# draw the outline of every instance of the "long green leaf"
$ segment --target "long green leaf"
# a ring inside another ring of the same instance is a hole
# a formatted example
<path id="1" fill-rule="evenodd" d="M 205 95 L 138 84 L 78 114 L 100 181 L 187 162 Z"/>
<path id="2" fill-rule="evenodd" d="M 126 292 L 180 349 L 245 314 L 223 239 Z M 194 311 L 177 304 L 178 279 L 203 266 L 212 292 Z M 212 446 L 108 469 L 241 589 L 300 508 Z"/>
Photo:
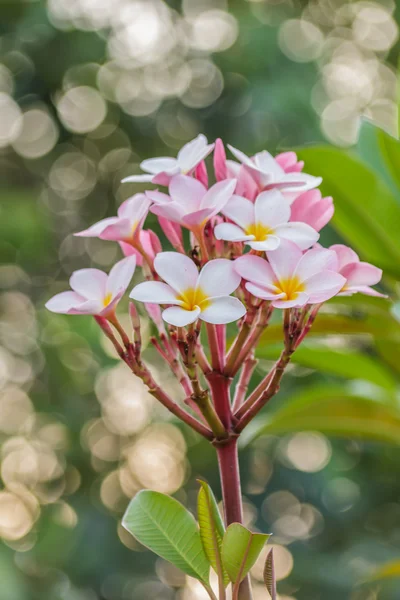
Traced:
<path id="1" fill-rule="evenodd" d="M 341 348 L 332 350 L 323 345 L 301 345 L 292 356 L 292 362 L 307 367 L 331 374 L 351 379 L 363 379 L 389 390 L 394 390 L 397 385 L 396 379 L 388 369 L 375 358 L 370 357 L 359 352 Z M 279 356 L 281 349 L 280 345 L 266 345 L 258 347 L 257 356 L 261 358 L 275 360 Z"/>
<path id="2" fill-rule="evenodd" d="M 333 196 L 335 203 L 335 213 L 332 223 L 342 236 L 360 252 L 364 260 L 368 260 L 400 276 L 400 246 L 398 233 L 400 224 L 400 206 L 388 188 L 374 172 L 347 151 L 323 146 L 299 150 L 299 157 L 306 162 L 307 172 L 320 175 L 323 179 L 321 189 L 324 194 Z"/>
<path id="3" fill-rule="evenodd" d="M 246 444 L 256 437 L 265 434 L 273 434 L 280 435 L 292 432 L 312 430 L 320 431 L 328 435 L 351 437 L 400 445 L 400 411 L 391 402 L 391 398 L 384 402 L 357 395 L 339 386 L 328 386 L 324 385 L 311 388 L 289 400 L 285 406 L 273 413 L 269 412 L 255 420 L 245 432 L 241 443 Z"/>
<path id="4" fill-rule="evenodd" d="M 163 494 L 147 490 L 143 490 L 136 495 L 129 505 L 123 518 L 123 526 L 142 544 L 164 559 L 170 562 L 187 574 L 207 584 L 209 579 L 209 563 L 204 551 L 197 524 L 193 516 L 176 500 Z"/>
<path id="5" fill-rule="evenodd" d="M 263 547 L 270 536 L 268 534 L 254 533 L 250 531 L 242 525 L 238 523 L 233 523 L 227 529 L 224 536 L 222 544 L 222 557 L 224 566 L 230 578 L 233 583 L 240 582 L 244 579 L 256 561 Z"/>
<path id="6" fill-rule="evenodd" d="M 263 574 L 264 582 L 271 597 L 271 600 L 276 600 L 277 595 L 275 571 L 274 564 L 273 549 L 272 547 L 267 556 L 266 560 Z"/>
<path id="7" fill-rule="evenodd" d="M 211 565 L 217 574 L 223 579 L 225 586 L 230 582 L 229 577 L 222 565 L 221 548 L 225 530 L 215 497 L 209 485 L 204 481 L 198 480 L 201 485 L 198 496 L 198 517 L 201 539 L 205 553 Z"/>
<path id="8" fill-rule="evenodd" d="M 400 560 L 395 560 L 384 564 L 376 569 L 367 579 L 370 581 L 395 578 L 400 578 Z"/>

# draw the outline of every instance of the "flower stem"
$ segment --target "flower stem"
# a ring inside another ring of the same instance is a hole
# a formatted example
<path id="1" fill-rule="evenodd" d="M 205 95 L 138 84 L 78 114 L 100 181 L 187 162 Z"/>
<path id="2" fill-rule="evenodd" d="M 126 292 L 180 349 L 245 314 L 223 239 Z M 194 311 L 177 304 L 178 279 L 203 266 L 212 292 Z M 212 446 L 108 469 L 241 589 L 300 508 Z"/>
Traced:
<path id="1" fill-rule="evenodd" d="M 233 437 L 225 443 L 217 446 L 217 452 L 219 469 L 223 500 L 226 527 L 235 522 L 243 523 L 243 513 L 241 493 L 241 487 L 238 455 L 237 438 Z M 238 600 L 252 600 L 252 595 L 249 577 L 246 577 L 241 584 L 239 589 Z"/>

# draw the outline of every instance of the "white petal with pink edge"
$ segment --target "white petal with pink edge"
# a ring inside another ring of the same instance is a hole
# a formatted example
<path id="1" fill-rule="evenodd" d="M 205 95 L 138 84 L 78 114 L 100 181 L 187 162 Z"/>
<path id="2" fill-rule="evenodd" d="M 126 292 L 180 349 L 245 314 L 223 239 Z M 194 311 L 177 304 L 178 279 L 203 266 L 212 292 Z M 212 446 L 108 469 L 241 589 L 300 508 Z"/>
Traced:
<path id="1" fill-rule="evenodd" d="M 301 249 L 294 243 L 286 239 L 282 239 L 279 247 L 275 250 L 267 253 L 268 259 L 275 274 L 279 280 L 285 280 L 291 277 L 296 267 L 303 255 Z"/>
<path id="2" fill-rule="evenodd" d="M 215 237 L 219 240 L 234 241 L 246 241 L 254 239 L 254 235 L 246 235 L 242 228 L 232 223 L 219 223 L 214 229 L 214 233 Z"/>
<path id="3" fill-rule="evenodd" d="M 139 284 L 133 288 L 129 296 L 131 299 L 142 302 L 156 304 L 178 304 L 181 302 L 177 300 L 177 293 L 167 284 L 163 282 L 153 281 L 147 281 Z"/>
<path id="4" fill-rule="evenodd" d="M 254 204 L 249 200 L 243 197 L 237 195 L 233 195 L 225 206 L 221 209 L 222 214 L 241 227 L 246 228 L 253 224 L 255 217 Z"/>
<path id="5" fill-rule="evenodd" d="M 97 269 L 88 268 L 75 271 L 71 276 L 69 282 L 72 289 L 86 299 L 93 300 L 103 299 L 106 294 L 107 280 L 107 274 Z"/>
<path id="6" fill-rule="evenodd" d="M 72 308 L 76 308 L 86 302 L 86 299 L 77 293 L 73 291 L 66 291 L 55 295 L 51 299 L 46 302 L 45 307 L 52 312 L 64 314 L 68 314 Z"/>
<path id="7" fill-rule="evenodd" d="M 162 252 L 157 255 L 154 261 L 154 267 L 159 276 L 175 290 L 179 293 L 182 293 L 189 288 L 195 288 L 197 283 L 198 275 L 198 270 L 194 262 L 188 257 L 182 254 L 175 252 Z"/>
<path id="8" fill-rule="evenodd" d="M 317 247 L 310 250 L 303 255 L 300 260 L 295 271 L 295 274 L 301 282 L 320 272 L 325 270 L 336 271 L 337 269 L 337 259 L 336 255 L 333 251 L 321 247 Z"/>
<path id="9" fill-rule="evenodd" d="M 214 259 L 207 263 L 202 269 L 199 275 L 197 283 L 197 288 L 202 290 L 202 291 L 207 297 L 228 296 L 237 289 L 241 281 L 241 277 L 234 268 L 234 262 L 227 259 Z"/>
<path id="10" fill-rule="evenodd" d="M 262 286 L 273 285 L 276 277 L 270 265 L 264 258 L 248 254 L 247 254 L 234 260 L 234 267 L 236 272 L 244 279 L 260 285 Z"/>
<path id="11" fill-rule="evenodd" d="M 279 190 L 271 190 L 260 193 L 257 197 L 254 205 L 255 213 L 255 221 L 262 223 L 272 228 L 278 225 L 289 222 L 290 216 L 290 205 Z"/>
<path id="12" fill-rule="evenodd" d="M 208 323 L 217 324 L 225 324 L 239 320 L 246 312 L 246 308 L 239 299 L 227 295 L 226 297 L 210 298 L 208 306 L 200 312 L 200 318 Z"/>
<path id="13" fill-rule="evenodd" d="M 289 222 L 275 227 L 275 231 L 276 235 L 295 243 L 300 249 L 304 250 L 310 247 L 318 241 L 319 237 L 319 233 L 310 226 L 305 223 L 297 222 Z"/>
<path id="14" fill-rule="evenodd" d="M 306 293 L 310 296 L 309 303 L 318 303 L 326 301 L 336 295 L 342 288 L 345 284 L 346 280 L 339 273 L 331 271 L 323 271 L 313 275 L 304 282 Z"/>
<path id="15" fill-rule="evenodd" d="M 125 292 L 134 274 L 136 266 L 136 256 L 132 255 L 125 258 L 115 264 L 110 271 L 107 281 L 106 294 L 111 294 L 113 299 L 117 294 Z"/>
<path id="16" fill-rule="evenodd" d="M 206 189 L 202 183 L 191 177 L 184 175 L 178 175 L 173 177 L 169 186 L 169 194 L 173 201 L 176 202 L 184 207 L 186 213 L 197 210 L 201 208 L 200 204 L 202 199 L 206 193 Z"/>
<path id="17" fill-rule="evenodd" d="M 196 321 L 200 314 L 200 308 L 196 307 L 190 311 L 182 308 L 178 306 L 173 306 L 168 308 L 163 311 L 162 316 L 165 321 L 170 324 L 178 327 L 182 327 L 192 323 Z"/>

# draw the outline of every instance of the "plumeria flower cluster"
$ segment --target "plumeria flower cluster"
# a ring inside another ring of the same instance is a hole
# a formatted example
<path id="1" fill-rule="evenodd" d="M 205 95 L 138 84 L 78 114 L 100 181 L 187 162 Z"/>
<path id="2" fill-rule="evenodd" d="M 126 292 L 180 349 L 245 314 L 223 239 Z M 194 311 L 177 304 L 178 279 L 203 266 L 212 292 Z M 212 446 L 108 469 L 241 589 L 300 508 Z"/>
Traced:
<path id="1" fill-rule="evenodd" d="M 337 295 L 360 293 L 383 296 L 371 287 L 381 280 L 381 270 L 360 260 L 353 250 L 343 245 L 335 245 L 327 249 L 319 245 L 320 230 L 332 219 L 334 208 L 332 197 L 323 197 L 319 188 L 322 179 L 308 174 L 294 152 L 287 152 L 273 156 L 266 150 L 250 157 L 229 145 L 232 158 L 228 158 L 221 139 L 210 145 L 202 134 L 179 150 L 177 158 L 163 157 L 145 160 L 140 165 L 145 174 L 128 176 L 124 182 L 146 182 L 150 188 L 143 193 L 136 193 L 120 206 L 117 216 L 105 219 L 74 235 L 82 237 L 96 237 L 119 244 L 124 257 L 106 274 L 96 269 L 82 269 L 72 274 L 70 281 L 71 290 L 56 295 L 45 305 L 53 312 L 78 315 L 92 315 L 115 347 L 118 354 L 136 376 L 141 378 L 155 397 L 174 414 L 216 445 L 238 435 L 278 390 L 283 373 L 293 354 L 310 329 L 322 304 Z M 144 311 L 151 320 L 157 333 L 150 340 L 181 385 L 182 398 L 172 398 L 154 378 L 143 359 L 140 318 Z M 256 349 L 273 315 L 283 314 L 282 352 L 276 364 L 252 392 L 248 393 L 256 364 Z M 122 328 L 116 314 L 117 305 L 130 286 L 135 270 L 138 281 L 129 292 L 133 337 Z M 145 229 L 150 213 L 156 217 L 165 239 L 163 243 L 152 229 Z"/>

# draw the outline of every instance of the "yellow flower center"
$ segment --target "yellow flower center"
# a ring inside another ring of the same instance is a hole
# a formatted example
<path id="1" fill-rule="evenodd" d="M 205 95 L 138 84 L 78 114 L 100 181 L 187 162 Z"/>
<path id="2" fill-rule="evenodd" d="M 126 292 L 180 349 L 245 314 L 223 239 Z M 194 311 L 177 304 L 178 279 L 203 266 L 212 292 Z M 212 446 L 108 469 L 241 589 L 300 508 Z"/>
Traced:
<path id="1" fill-rule="evenodd" d="M 110 292 L 106 294 L 106 295 L 103 299 L 103 306 L 106 307 L 109 305 L 112 299 L 112 293 Z"/>
<path id="2" fill-rule="evenodd" d="M 284 279 L 274 282 L 274 285 L 281 291 L 279 292 L 285 293 L 286 297 L 285 300 L 295 300 L 300 292 L 303 292 L 305 289 L 304 283 L 300 281 L 297 277 L 291 277 L 293 278 Z"/>
<path id="3" fill-rule="evenodd" d="M 274 233 L 274 230 L 259 222 L 250 224 L 245 230 L 246 235 L 254 235 L 256 241 L 265 241 L 268 237 L 270 235 Z"/>
<path id="4" fill-rule="evenodd" d="M 182 308 L 186 310 L 190 311 L 194 310 L 196 306 L 200 307 L 203 310 L 208 307 L 210 303 L 206 294 L 199 288 L 188 288 L 178 296 L 177 299 L 182 302 Z"/>

